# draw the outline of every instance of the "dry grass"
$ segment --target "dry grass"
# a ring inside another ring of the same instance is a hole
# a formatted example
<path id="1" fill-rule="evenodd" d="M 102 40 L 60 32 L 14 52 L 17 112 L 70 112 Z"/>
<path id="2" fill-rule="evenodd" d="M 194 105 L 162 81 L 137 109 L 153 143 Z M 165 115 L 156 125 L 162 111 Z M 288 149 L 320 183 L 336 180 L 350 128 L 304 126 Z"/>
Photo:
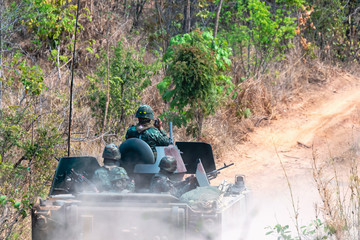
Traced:
<path id="1" fill-rule="evenodd" d="M 349 150 L 344 152 L 341 156 L 335 157 L 330 156 L 329 161 L 321 163 L 318 159 L 316 152 L 314 150 L 313 159 L 313 176 L 322 202 L 320 208 L 323 217 L 330 230 L 333 234 L 334 239 L 359 239 L 360 235 L 359 222 L 360 224 L 360 183 L 359 179 L 360 174 L 358 166 L 360 158 L 359 146 L 360 142 L 358 139 Z"/>
<path id="2" fill-rule="evenodd" d="M 333 68 L 316 61 L 312 62 L 305 62 L 303 56 L 297 56 L 295 53 L 287 55 L 287 58 L 281 63 L 275 64 L 270 68 L 268 73 L 263 75 L 256 79 L 251 78 L 241 83 L 236 87 L 237 95 L 235 99 L 230 99 L 218 110 L 214 116 L 210 116 L 204 123 L 202 140 L 212 144 L 216 157 L 220 158 L 223 153 L 231 149 L 235 145 L 247 140 L 248 133 L 254 131 L 255 128 L 269 124 L 271 120 L 276 120 L 282 114 L 284 109 L 290 108 L 293 103 L 302 101 L 303 94 L 312 91 L 317 91 L 320 86 L 327 83 L 327 79 L 332 76 L 336 75 L 339 69 Z M 251 116 L 246 116 L 246 109 L 251 110 Z M 180 138 L 186 138 L 185 134 L 180 134 Z"/>
<path id="3" fill-rule="evenodd" d="M 238 85 L 238 95 L 234 100 L 230 100 L 213 115 L 204 122 L 202 141 L 212 144 L 216 158 L 220 159 L 223 154 L 234 146 L 247 139 L 247 135 L 257 127 L 266 124 L 272 119 L 276 119 L 282 108 L 298 97 L 300 92 L 309 88 L 309 84 L 323 84 L 330 75 L 335 74 L 330 68 L 318 62 L 314 63 L 304 62 L 302 56 L 295 52 L 289 54 L 284 62 L 273 65 L 266 74 L 256 79 L 250 79 Z M 94 129 L 95 123 L 91 110 L 86 103 L 86 90 L 89 83 L 86 75 L 95 73 L 99 61 L 86 50 L 90 39 L 95 41 L 91 46 L 97 54 L 109 44 L 113 45 L 118 41 L 122 39 L 125 48 L 132 47 L 136 48 L 142 44 L 143 34 L 131 35 L 127 34 L 131 25 L 131 20 L 122 17 L 121 12 L 116 12 L 112 7 L 118 2 L 110 3 L 100 0 L 95 8 L 86 0 L 81 7 L 90 9 L 92 17 L 92 22 L 80 20 L 85 29 L 79 36 L 81 40 L 77 46 L 77 59 L 78 63 L 74 81 L 74 95 L 73 128 L 72 155 L 88 155 L 95 156 L 101 162 L 101 155 L 106 143 L 103 138 L 95 135 L 98 130 Z M 43 98 L 37 102 L 37 106 L 44 114 L 51 112 L 57 114 L 57 118 L 51 120 L 58 124 L 58 129 L 64 132 L 64 139 L 67 132 L 69 108 L 68 104 L 69 94 L 70 64 L 63 64 L 59 69 L 47 59 L 48 53 L 43 49 L 34 56 L 45 73 L 45 84 L 48 88 Z M 155 115 L 159 115 L 167 109 L 156 87 L 157 83 L 165 76 L 162 71 L 152 78 L 152 84 L 142 95 L 142 102 L 151 105 L 155 111 Z M 174 128 L 174 138 L 178 141 L 193 141 L 191 137 L 187 136 L 184 129 Z M 352 186 L 353 195 L 358 197 L 353 199 L 355 210 L 359 212 L 358 202 L 359 195 L 359 185 L 356 181 Z M 332 190 L 322 183 L 324 191 L 324 199 L 330 203 Z M 20 100 L 12 96 L 5 98 L 3 105 L 14 105 Z M 111 137 L 113 142 L 120 145 L 124 138 L 123 134 Z M 241 113 L 247 108 L 251 109 L 252 114 L 248 119 Z M 149 63 L 155 60 L 153 55 L 148 53 L 144 59 Z M 27 236 L 19 239 L 28 239 L 30 235 L 29 226 L 21 236 Z M 333 225 L 337 228 L 344 226 L 343 219 L 335 220 L 339 223 Z M 117 17 L 110 18 L 106 17 L 105 12 L 113 12 Z M 71 56 L 69 51 L 62 45 L 62 53 Z M 22 49 L 27 50 L 28 40 L 22 42 Z M 354 73 L 359 74 L 355 66 L 351 66 Z M 358 165 L 354 165 L 352 169 L 355 175 Z M 355 116 L 353 121 L 359 121 L 360 117 Z M 24 225 L 29 224 L 29 218 L 26 218 Z M 19 224 L 18 229 L 24 226 Z M 324 176 L 318 174 L 318 178 Z M 359 222 L 359 216 L 355 219 Z"/>

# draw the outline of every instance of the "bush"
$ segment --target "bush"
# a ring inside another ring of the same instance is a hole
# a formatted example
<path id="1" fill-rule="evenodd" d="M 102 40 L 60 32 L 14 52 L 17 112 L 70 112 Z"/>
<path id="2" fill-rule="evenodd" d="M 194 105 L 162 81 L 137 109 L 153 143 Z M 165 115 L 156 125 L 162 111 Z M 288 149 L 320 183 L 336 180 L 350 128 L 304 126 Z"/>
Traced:
<path id="1" fill-rule="evenodd" d="M 90 102 L 100 132 L 103 125 L 107 99 L 107 79 L 109 82 L 109 91 L 108 114 L 105 129 L 116 134 L 123 134 L 124 129 L 127 128 L 132 116 L 135 112 L 141 100 L 141 93 L 145 88 L 151 84 L 150 77 L 155 74 L 159 67 L 157 63 L 151 64 L 145 64 L 143 60 L 144 54 L 144 50 L 138 51 L 132 48 L 126 49 L 120 40 L 116 46 L 111 47 L 111 52 L 103 54 L 102 61 L 95 76 L 90 76 Z"/>
<path id="2" fill-rule="evenodd" d="M 1 120 L 0 125 L 0 212 L 0 239 L 7 239 L 19 233 L 12 230 L 20 223 L 22 219 L 26 218 L 33 204 L 38 196 L 42 196 L 47 193 L 49 181 L 52 177 L 55 165 L 54 157 L 63 153 L 59 146 L 62 142 L 61 135 L 55 126 L 56 120 L 55 114 L 41 114 L 36 111 L 37 100 L 42 95 L 45 88 L 42 71 L 39 66 L 31 66 L 23 58 L 20 54 L 16 54 L 10 63 L 4 63 L 7 67 L 1 80 L 3 84 L 4 94 L 1 100 L 6 103 L 4 107 L 0 109 Z"/>
<path id="3" fill-rule="evenodd" d="M 188 128 L 193 135 L 197 137 L 201 136 L 202 125 L 205 117 L 215 112 L 216 107 L 219 105 L 221 97 L 225 96 L 231 92 L 231 78 L 225 75 L 230 70 L 231 62 L 229 58 L 231 54 L 231 50 L 227 46 L 225 41 L 220 43 L 215 40 L 210 32 L 202 32 L 198 29 L 188 34 L 178 35 L 171 39 L 169 47 L 164 57 L 164 60 L 168 67 L 165 78 L 157 85 L 164 100 L 170 102 L 170 111 L 175 112 L 184 120 L 182 123 L 191 123 Z"/>

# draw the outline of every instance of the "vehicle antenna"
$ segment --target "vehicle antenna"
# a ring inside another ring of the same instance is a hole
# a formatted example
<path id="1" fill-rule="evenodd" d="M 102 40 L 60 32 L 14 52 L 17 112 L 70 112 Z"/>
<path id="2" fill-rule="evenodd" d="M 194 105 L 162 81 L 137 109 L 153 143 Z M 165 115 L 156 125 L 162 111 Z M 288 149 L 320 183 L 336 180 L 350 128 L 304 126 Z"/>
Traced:
<path id="1" fill-rule="evenodd" d="M 80 0 L 78 0 L 77 5 L 76 19 L 75 26 L 74 41 L 73 56 L 71 66 L 71 71 L 72 71 L 71 75 L 70 94 L 70 103 L 69 110 L 70 108 L 69 114 L 69 118 L 68 137 L 68 156 L 70 156 L 70 141 L 71 137 L 72 119 L 72 114 L 73 96 L 73 84 L 74 70 L 75 52 L 76 54 L 75 48 L 76 50 L 77 32 L 78 22 L 79 8 L 79 4 Z"/>

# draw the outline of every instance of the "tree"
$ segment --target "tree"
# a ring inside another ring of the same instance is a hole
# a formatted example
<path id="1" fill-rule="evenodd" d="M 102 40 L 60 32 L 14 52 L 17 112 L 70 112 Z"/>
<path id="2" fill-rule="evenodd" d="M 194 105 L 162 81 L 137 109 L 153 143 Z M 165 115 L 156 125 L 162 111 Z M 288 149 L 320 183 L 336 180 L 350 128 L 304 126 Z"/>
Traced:
<path id="1" fill-rule="evenodd" d="M 229 58 L 231 51 L 224 42 L 219 43 L 213 37 L 211 32 L 202 32 L 199 30 L 194 30 L 193 32 L 182 35 L 178 35 L 171 39 L 169 48 L 165 55 L 164 60 L 168 67 L 166 77 L 157 85 L 164 100 L 170 102 L 170 110 L 175 111 L 187 122 L 191 122 L 190 126 L 188 126 L 188 130 L 197 138 L 201 137 L 202 128 L 203 122 L 205 117 L 215 112 L 216 107 L 217 107 L 222 96 L 226 95 L 231 85 L 230 77 L 226 76 L 231 66 L 231 62 Z"/>
<path id="2" fill-rule="evenodd" d="M 133 23 L 132 27 L 130 31 L 134 28 L 137 28 L 139 24 L 140 16 L 141 16 L 145 5 L 147 1 L 148 0 L 136 0 L 136 1 L 131 3 L 131 5 L 134 5 L 134 11 L 133 15 L 134 15 L 133 19 Z"/>
<path id="3" fill-rule="evenodd" d="M 14 37 L 14 34 L 18 33 L 22 27 L 20 23 L 24 18 L 18 11 L 20 8 L 23 12 L 23 9 L 28 9 L 22 2 L 17 5 L 16 3 L 11 4 L 7 4 L 4 0 L 0 0 L 0 113 L 1 115 L 3 95 L 2 89 L 3 87 L 3 83 L 2 79 L 4 74 L 4 53 L 5 49 L 8 53 L 9 49 L 16 43 L 10 40 Z"/>
<path id="4" fill-rule="evenodd" d="M 158 67 L 156 63 L 148 65 L 143 62 L 143 51 L 138 52 L 134 49 L 126 49 L 120 40 L 116 46 L 111 47 L 110 55 L 104 54 L 103 57 L 104 61 L 101 64 L 95 76 L 89 76 L 91 82 L 90 89 L 91 93 L 90 98 L 90 103 L 92 107 L 94 115 L 96 118 L 100 129 L 103 127 L 104 115 L 106 109 L 107 91 L 107 77 L 109 82 L 109 101 L 106 128 L 107 132 L 111 132 L 114 134 L 123 134 L 123 130 L 128 125 L 130 118 L 135 112 L 140 102 L 141 93 L 145 88 L 151 84 L 150 78 L 156 71 Z"/>
<path id="5" fill-rule="evenodd" d="M 339 0 L 308 0 L 309 7 L 304 7 L 302 16 L 299 18 L 302 36 L 313 44 L 312 49 L 316 46 L 320 50 L 319 55 L 322 60 L 331 60 L 335 62 L 339 60 L 342 62 L 360 62 L 360 0 L 354 0 L 349 1 Z"/>
<path id="6" fill-rule="evenodd" d="M 38 66 L 29 64 L 23 55 L 18 53 L 8 62 L 4 62 L 5 71 L 2 77 L 4 92 L 4 106 L 0 123 L 0 180 L 1 184 L 0 189 L 0 239 L 12 239 L 13 229 L 17 227 L 26 216 L 39 195 L 46 194 L 47 190 L 46 184 L 52 176 L 55 162 L 51 160 L 63 152 L 58 147 L 62 142 L 61 135 L 58 130 L 56 125 L 56 113 L 47 113 L 42 115 L 37 109 L 39 96 L 43 95 L 46 88 L 44 84 L 44 79 L 42 69 Z M 43 119 L 44 123 L 40 123 L 39 119 Z"/>
<path id="7" fill-rule="evenodd" d="M 31 32 L 33 37 L 32 42 L 36 44 L 35 48 L 40 49 L 43 47 L 49 51 L 49 59 L 51 59 L 57 68 L 59 81 L 61 78 L 60 66 L 68 63 L 71 55 L 71 51 L 74 45 L 72 38 L 76 20 L 75 18 L 77 6 L 75 0 L 71 5 L 71 1 L 61 0 L 57 1 L 39 0 L 35 1 L 29 0 L 22 1 L 28 6 L 30 6 L 30 10 L 23 11 L 24 18 L 23 23 L 26 27 L 28 32 Z M 78 31 L 84 30 L 82 26 L 78 21 Z"/>
<path id="8" fill-rule="evenodd" d="M 220 15 L 221 9 L 223 2 L 223 0 L 220 0 L 216 15 L 215 21 L 214 32 L 214 37 L 215 39 L 217 34 L 218 28 L 219 19 Z"/>
<path id="9" fill-rule="evenodd" d="M 297 26 L 295 17 L 293 17 L 296 9 L 302 6 L 302 0 L 290 1 L 276 1 L 277 6 L 274 5 L 272 9 L 267 2 L 256 0 L 251 0 L 247 1 L 239 0 L 224 5 L 221 21 L 222 28 L 218 35 L 226 39 L 232 48 L 236 56 L 234 60 L 236 65 L 240 65 L 243 77 L 257 76 L 264 73 L 271 62 L 282 60 L 287 49 L 292 46 L 291 40 L 296 34 L 295 30 Z M 295 10 L 293 12 L 288 9 L 290 9 Z"/>
<path id="10" fill-rule="evenodd" d="M 0 113 L 0 231 L 0 239 L 12 239 L 19 238 L 19 233 L 23 232 L 21 224 L 28 214 L 38 196 L 44 196 L 48 190 L 48 184 L 56 165 L 55 156 L 60 156 L 64 153 L 61 131 L 61 119 L 59 122 L 59 113 L 50 107 L 50 102 L 42 99 L 48 99 L 52 97 L 50 92 L 46 93 L 45 76 L 47 75 L 39 65 L 33 53 L 37 51 L 42 43 L 46 46 L 52 46 L 51 43 L 70 40 L 64 35 L 64 28 L 72 25 L 71 11 L 63 5 L 64 1 L 23 1 L 0 1 L 0 93 L 1 108 Z M 56 5 L 60 12 L 52 11 Z M 65 22 L 61 22 L 61 17 L 65 18 Z"/>

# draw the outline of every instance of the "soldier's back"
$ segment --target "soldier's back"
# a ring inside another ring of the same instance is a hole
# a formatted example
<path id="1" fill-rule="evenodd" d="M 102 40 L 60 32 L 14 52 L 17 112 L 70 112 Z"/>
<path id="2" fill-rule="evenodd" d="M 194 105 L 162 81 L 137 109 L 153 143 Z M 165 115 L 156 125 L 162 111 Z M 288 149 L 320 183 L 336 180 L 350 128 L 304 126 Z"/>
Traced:
<path id="1" fill-rule="evenodd" d="M 100 167 L 102 168 L 97 169 L 94 174 L 93 181 L 94 183 L 100 191 L 109 191 L 111 188 L 111 183 L 108 169 L 104 167 Z"/>

